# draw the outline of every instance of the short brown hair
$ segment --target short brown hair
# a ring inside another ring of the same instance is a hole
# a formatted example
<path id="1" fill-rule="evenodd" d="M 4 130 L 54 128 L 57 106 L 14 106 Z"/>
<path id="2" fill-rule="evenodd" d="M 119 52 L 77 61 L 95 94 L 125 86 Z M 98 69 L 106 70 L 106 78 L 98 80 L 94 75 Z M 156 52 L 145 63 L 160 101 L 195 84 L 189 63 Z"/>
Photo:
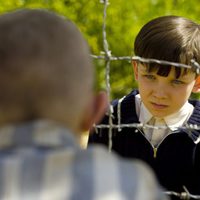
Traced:
<path id="1" fill-rule="evenodd" d="M 172 62 L 176 62 L 184 64 L 190 65 L 191 59 L 193 59 L 200 64 L 200 26 L 196 23 L 189 19 L 179 16 L 163 16 L 154 19 L 145 24 L 139 32 L 135 40 L 134 49 L 135 55 L 146 58 L 151 58 L 160 60 L 164 60 Z M 158 70 L 157 73 L 162 76 L 168 76 L 172 66 L 161 66 L 157 64 L 151 64 L 147 66 L 149 66 L 149 70 Z M 176 68 L 176 76 L 179 77 L 181 73 L 181 68 Z"/>
<path id="2" fill-rule="evenodd" d="M 57 113 L 62 112 L 64 118 L 72 118 L 75 124 L 82 110 L 82 106 L 86 101 L 88 92 L 92 89 L 93 77 L 93 72 L 88 47 L 80 32 L 71 21 L 50 11 L 39 9 L 21 9 L 0 16 L 0 122 L 7 118 L 10 119 L 10 122 L 15 121 L 36 119 L 44 117 L 52 119 L 62 117 Z"/>

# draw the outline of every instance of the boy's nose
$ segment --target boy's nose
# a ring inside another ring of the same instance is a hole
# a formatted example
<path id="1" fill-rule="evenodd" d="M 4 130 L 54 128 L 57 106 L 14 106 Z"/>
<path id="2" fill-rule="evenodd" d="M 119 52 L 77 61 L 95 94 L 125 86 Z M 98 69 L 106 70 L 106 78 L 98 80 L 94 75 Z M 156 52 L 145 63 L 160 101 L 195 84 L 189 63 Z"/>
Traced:
<path id="1" fill-rule="evenodd" d="M 161 99 L 168 97 L 167 96 L 167 90 L 166 86 L 163 85 L 165 84 L 157 84 L 155 88 L 154 89 L 153 93 L 154 97 Z"/>

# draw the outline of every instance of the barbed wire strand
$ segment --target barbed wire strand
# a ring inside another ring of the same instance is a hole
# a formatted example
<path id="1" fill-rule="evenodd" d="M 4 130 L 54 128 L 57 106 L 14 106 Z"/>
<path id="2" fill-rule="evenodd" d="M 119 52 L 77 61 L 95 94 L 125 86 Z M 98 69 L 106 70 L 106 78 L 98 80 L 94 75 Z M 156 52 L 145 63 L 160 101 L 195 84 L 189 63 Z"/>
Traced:
<path id="1" fill-rule="evenodd" d="M 158 126 L 146 124 L 140 123 L 132 123 L 128 124 L 103 124 L 95 125 L 96 128 L 105 128 L 109 129 L 110 125 L 113 128 L 119 129 L 124 128 L 148 128 L 163 129 L 167 129 L 171 127 L 169 126 Z M 184 126 L 178 127 L 174 127 L 173 125 L 173 128 L 178 129 L 189 130 L 187 129 L 192 130 L 200 130 L 200 126 L 199 126 L 195 124 L 185 124 Z"/>
<path id="2" fill-rule="evenodd" d="M 200 196 L 198 195 L 194 195 L 189 192 L 185 186 L 183 186 L 184 191 L 180 193 L 175 192 L 173 191 L 169 191 L 163 192 L 166 194 L 170 196 L 174 196 L 178 197 L 183 200 L 197 199 L 198 200 L 200 199 Z"/>
<path id="3" fill-rule="evenodd" d="M 109 101 L 110 101 L 111 88 L 110 83 L 110 65 L 111 51 L 109 50 L 109 46 L 107 41 L 106 26 L 107 8 L 109 4 L 109 1 L 107 0 L 102 0 L 99 2 L 104 3 L 103 23 L 102 29 L 103 39 L 103 46 L 105 55 L 104 59 L 106 63 L 106 72 L 105 76 L 106 80 L 106 89 Z M 112 126 L 109 127 L 108 136 L 109 144 L 108 149 L 110 153 L 112 149 Z M 113 125 L 112 124 L 112 117 L 113 109 L 111 104 L 110 103 L 108 112 L 109 116 L 109 124 Z"/>
<path id="4" fill-rule="evenodd" d="M 197 74 L 200 74 L 200 65 L 195 60 L 191 60 L 190 65 L 187 65 L 180 63 L 171 62 L 163 60 L 151 59 L 144 58 L 136 56 L 121 56 L 117 57 L 111 55 L 111 51 L 109 50 L 109 46 L 107 41 L 106 30 L 107 5 L 108 6 L 110 1 L 106 0 L 99 0 L 101 1 L 99 2 L 104 4 L 103 21 L 102 32 L 103 36 L 103 40 L 104 56 L 92 55 L 91 56 L 95 59 L 101 59 L 105 60 L 106 64 L 106 73 L 105 77 L 106 81 L 106 89 L 109 101 L 110 101 L 111 88 L 110 83 L 110 62 L 113 61 L 122 60 L 126 60 L 130 61 L 132 60 L 145 63 L 155 63 L 164 65 L 168 65 L 177 67 L 181 67 L 195 70 Z M 121 124 L 121 112 L 120 114 L 121 107 L 119 107 L 118 111 L 118 124 L 113 124 L 112 117 L 113 119 L 113 108 L 111 104 L 110 104 L 108 112 L 109 118 L 109 124 L 106 124 L 94 125 L 95 130 L 97 130 L 97 128 L 108 128 L 109 130 L 108 138 L 109 140 L 109 152 L 111 152 L 112 146 L 112 132 L 113 128 L 117 128 L 120 132 L 122 128 L 144 128 L 165 129 L 170 127 L 162 126 L 154 126 L 146 124 L 135 124 L 137 123 L 129 124 Z M 172 191 L 168 191 L 164 192 L 166 194 L 170 196 L 176 196 L 180 198 L 181 199 L 187 200 L 192 199 L 198 199 L 200 200 L 200 196 L 191 194 L 190 193 L 184 185 L 183 187 L 184 191 L 180 193 Z M 187 124 L 189 125 L 182 126 L 181 129 L 194 130 L 192 129 L 199 130 L 200 130 L 200 126 L 195 125 L 191 124 Z M 120 106 L 123 100 L 123 97 L 120 102 Z M 196 140 L 200 141 L 200 137 Z"/>
<path id="5" fill-rule="evenodd" d="M 111 61 L 125 60 L 130 61 L 132 60 L 145 63 L 154 63 L 164 65 L 168 65 L 176 67 L 186 68 L 189 69 L 193 69 L 198 74 L 200 74 L 200 66 L 196 61 L 192 59 L 190 62 L 191 65 L 182 64 L 182 63 L 173 62 L 162 60 L 144 58 L 137 56 L 120 56 L 118 57 L 114 56 L 110 56 L 109 59 Z M 106 60 L 108 59 L 104 56 L 91 55 L 92 58 L 97 59 L 101 59 Z"/>

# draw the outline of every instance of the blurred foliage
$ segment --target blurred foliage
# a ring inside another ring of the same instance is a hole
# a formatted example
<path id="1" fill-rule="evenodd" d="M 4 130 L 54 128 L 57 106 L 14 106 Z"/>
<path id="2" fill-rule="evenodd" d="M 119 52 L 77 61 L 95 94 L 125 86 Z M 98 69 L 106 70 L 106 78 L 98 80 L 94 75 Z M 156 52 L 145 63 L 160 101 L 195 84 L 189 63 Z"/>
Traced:
<path id="1" fill-rule="evenodd" d="M 198 0 L 187 1 L 185 0 L 146 0 L 134 1 L 114 0 L 110 0 L 107 10 L 106 30 L 109 47 L 113 56 L 129 56 L 133 55 L 133 45 L 134 39 L 139 30 L 145 23 L 153 18 L 164 15 L 180 15 L 192 19 L 199 23 L 200 19 L 199 18 L 200 5 Z M 102 33 L 103 13 L 104 5 L 98 0 L 5 0 L 0 0 L 0 13 L 19 8 L 46 8 L 48 9 L 64 15 L 75 22 L 89 43 L 92 54 L 98 55 L 102 54 L 103 48 Z M 137 83 L 135 82 L 131 63 L 127 61 L 112 61 L 110 70 L 111 98 L 121 97 L 126 94 L 134 88 L 137 87 Z M 105 64 L 104 60 L 98 60 L 94 59 L 94 65 L 97 70 L 97 89 L 106 89 L 105 74 Z M 195 94 L 194 98 L 198 98 L 200 96 Z"/>

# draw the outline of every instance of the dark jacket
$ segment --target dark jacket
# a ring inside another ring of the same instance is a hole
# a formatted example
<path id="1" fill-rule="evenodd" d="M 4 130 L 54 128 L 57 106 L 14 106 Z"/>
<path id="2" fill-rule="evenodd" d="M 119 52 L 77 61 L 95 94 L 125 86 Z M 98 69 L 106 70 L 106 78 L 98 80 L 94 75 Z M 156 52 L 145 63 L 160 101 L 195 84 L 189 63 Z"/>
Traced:
<path id="1" fill-rule="evenodd" d="M 136 158 L 141 159 L 150 165 L 154 170 L 161 184 L 169 191 L 174 191 L 179 192 L 183 191 L 183 186 L 185 186 L 191 193 L 200 194 L 200 179 L 199 172 L 200 168 L 198 168 L 200 156 L 200 149 L 197 158 L 196 153 L 196 147 L 198 150 L 196 142 L 200 134 L 200 130 L 194 130 L 180 129 L 167 136 L 156 149 L 151 144 L 146 138 L 141 130 L 134 128 L 123 128 L 119 133 L 117 129 L 113 129 L 112 140 L 112 150 L 124 157 L 129 158 Z M 135 95 L 139 93 L 136 89 L 124 98 L 121 104 L 121 124 L 140 123 L 136 114 L 135 101 Z M 98 129 L 98 134 L 95 133 L 90 136 L 89 143 L 100 143 L 108 145 L 108 129 L 104 128 L 105 129 Z M 194 107 L 194 111 L 189 120 L 188 119 L 188 124 L 195 124 L 200 125 L 200 102 L 192 99 L 190 102 Z M 117 114 L 118 100 L 114 100 L 112 103 L 114 107 L 113 120 L 114 125 L 118 123 Z M 105 116 L 101 124 L 108 124 L 108 116 Z"/>

